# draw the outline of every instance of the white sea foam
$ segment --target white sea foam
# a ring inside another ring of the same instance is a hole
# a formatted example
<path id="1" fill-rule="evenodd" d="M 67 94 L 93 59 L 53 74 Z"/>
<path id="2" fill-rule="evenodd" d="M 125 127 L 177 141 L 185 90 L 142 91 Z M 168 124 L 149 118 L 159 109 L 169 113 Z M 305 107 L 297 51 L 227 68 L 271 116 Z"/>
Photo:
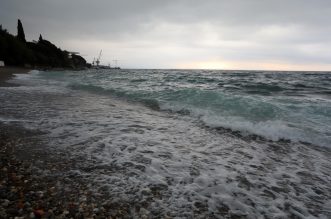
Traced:
<path id="1" fill-rule="evenodd" d="M 190 113 L 193 117 L 198 119 L 202 121 L 206 126 L 214 128 L 224 128 L 229 129 L 233 131 L 240 131 L 241 134 L 245 136 L 253 134 L 260 136 L 273 141 L 285 140 L 289 140 L 295 142 L 303 142 L 310 143 L 321 146 L 330 148 L 331 137 L 323 136 L 319 133 L 323 131 L 318 132 L 307 127 L 300 127 L 296 126 L 290 122 L 278 119 L 272 120 L 261 121 L 257 121 L 247 120 L 246 118 L 219 114 L 217 114 L 211 110 L 205 109 L 193 108 L 187 105 L 173 104 L 164 103 L 166 104 L 161 104 L 161 109 L 166 110 L 170 110 L 174 112 L 184 112 Z"/>
<path id="2" fill-rule="evenodd" d="M 323 138 L 318 135 L 318 133 L 306 132 L 303 130 L 292 126 L 287 122 L 279 120 L 259 122 L 246 121 L 241 118 L 233 117 L 205 116 L 201 119 L 209 126 L 214 127 L 221 127 L 228 128 L 232 130 L 239 131 L 244 135 L 255 134 L 270 139 L 274 141 L 284 140 L 290 140 L 294 142 L 306 142 L 311 143 L 322 146 L 329 147 L 330 138 L 328 141 L 324 136 Z"/>

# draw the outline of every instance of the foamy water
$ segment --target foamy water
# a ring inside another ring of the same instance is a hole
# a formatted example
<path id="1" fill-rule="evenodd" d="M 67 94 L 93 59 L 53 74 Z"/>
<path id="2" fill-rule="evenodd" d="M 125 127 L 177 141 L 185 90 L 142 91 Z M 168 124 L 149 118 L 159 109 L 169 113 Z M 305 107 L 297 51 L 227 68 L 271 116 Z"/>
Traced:
<path id="1" fill-rule="evenodd" d="M 306 142 L 328 147 L 331 143 L 331 73 L 321 72 L 267 72 L 243 71 L 159 70 L 130 70 L 114 71 L 110 73 L 106 70 L 93 70 L 84 72 L 55 72 L 48 72 L 39 76 L 46 80 L 61 83 L 68 88 L 87 91 L 140 103 L 153 109 L 188 114 L 192 117 L 199 119 L 207 126 L 226 128 L 246 134 L 256 134 L 272 140 L 284 139 L 299 142 Z"/>
<path id="2" fill-rule="evenodd" d="M 128 98 L 124 99 L 111 93 L 78 89 L 71 80 L 64 80 L 79 74 L 74 72 L 44 73 L 35 72 L 27 76 L 19 76 L 14 83 L 21 83 L 21 87 L 0 88 L 0 99 L 2 103 L 0 110 L 2 121 L 19 123 L 29 128 L 42 130 L 46 133 L 42 136 L 53 150 L 64 150 L 74 158 L 82 161 L 75 172 L 91 183 L 91 187 L 98 193 L 108 194 L 113 201 L 132 205 L 132 216 L 164 217 L 193 218 L 242 216 L 249 218 L 261 218 L 265 217 L 284 218 L 292 217 L 305 218 L 327 218 L 331 216 L 331 202 L 330 151 L 327 147 L 303 143 L 299 141 L 270 141 L 283 138 L 287 125 L 279 118 L 255 127 L 256 131 L 262 137 L 242 134 L 252 125 L 246 120 L 227 120 L 214 114 L 210 115 L 202 114 L 195 116 L 193 110 L 188 113 L 160 110 L 149 102 L 138 101 Z M 160 104 L 165 110 L 178 105 L 165 101 Z M 134 211 L 134 205 L 141 205 L 146 210 Z M 225 124 L 222 129 L 215 129 L 221 123 Z M 243 132 L 228 131 L 229 127 Z M 83 77 L 97 77 L 87 74 Z M 273 133 L 268 139 L 268 133 Z"/>

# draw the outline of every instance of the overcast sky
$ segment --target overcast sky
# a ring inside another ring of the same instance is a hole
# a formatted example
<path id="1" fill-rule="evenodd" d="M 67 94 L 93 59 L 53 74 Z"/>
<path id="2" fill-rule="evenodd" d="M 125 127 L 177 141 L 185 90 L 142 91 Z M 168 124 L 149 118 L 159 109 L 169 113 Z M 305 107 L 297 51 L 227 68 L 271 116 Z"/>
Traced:
<path id="1" fill-rule="evenodd" d="M 17 17 L 21 19 L 24 27 L 27 40 L 38 39 L 39 33 L 45 38 L 63 49 L 80 52 L 89 62 L 103 49 L 102 64 L 112 63 L 113 59 L 120 59 L 119 64 L 124 68 L 202 68 L 225 69 L 319 70 L 331 70 L 331 0 L 189 0 L 48 0 L 1 0 L 0 7 L 0 23 L 12 33 L 16 34 Z"/>

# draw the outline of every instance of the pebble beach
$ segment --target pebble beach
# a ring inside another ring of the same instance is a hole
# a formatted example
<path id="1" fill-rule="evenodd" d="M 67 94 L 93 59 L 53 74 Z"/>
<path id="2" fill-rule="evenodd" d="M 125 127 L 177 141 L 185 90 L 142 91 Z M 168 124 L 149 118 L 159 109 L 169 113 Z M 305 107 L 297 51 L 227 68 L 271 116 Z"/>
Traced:
<path id="1" fill-rule="evenodd" d="M 87 182 L 79 179 L 79 177 L 69 171 L 75 168 L 75 161 L 66 156 L 65 152 L 58 152 L 51 155 L 45 145 L 38 137 L 44 133 L 37 131 L 32 131 L 17 125 L 8 125 L 0 121 L 0 218 L 14 218 L 18 219 L 22 218 L 122 218 L 128 209 L 123 206 L 117 205 L 111 202 L 100 194 L 93 194 L 87 187 Z M 19 68 L 0 68 L 0 86 L 10 87 L 19 85 L 6 81 L 14 77 L 14 74 L 28 73 L 29 69 Z"/>

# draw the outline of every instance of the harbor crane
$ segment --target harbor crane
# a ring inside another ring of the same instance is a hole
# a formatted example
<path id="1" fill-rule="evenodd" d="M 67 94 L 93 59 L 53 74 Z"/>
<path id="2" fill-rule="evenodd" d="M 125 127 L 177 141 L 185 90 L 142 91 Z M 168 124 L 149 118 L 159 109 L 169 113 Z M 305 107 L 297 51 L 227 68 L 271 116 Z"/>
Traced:
<path id="1" fill-rule="evenodd" d="M 114 67 L 117 68 L 118 64 L 117 66 L 119 60 L 115 60 L 117 59 L 111 61 L 115 62 L 114 63 Z"/>

